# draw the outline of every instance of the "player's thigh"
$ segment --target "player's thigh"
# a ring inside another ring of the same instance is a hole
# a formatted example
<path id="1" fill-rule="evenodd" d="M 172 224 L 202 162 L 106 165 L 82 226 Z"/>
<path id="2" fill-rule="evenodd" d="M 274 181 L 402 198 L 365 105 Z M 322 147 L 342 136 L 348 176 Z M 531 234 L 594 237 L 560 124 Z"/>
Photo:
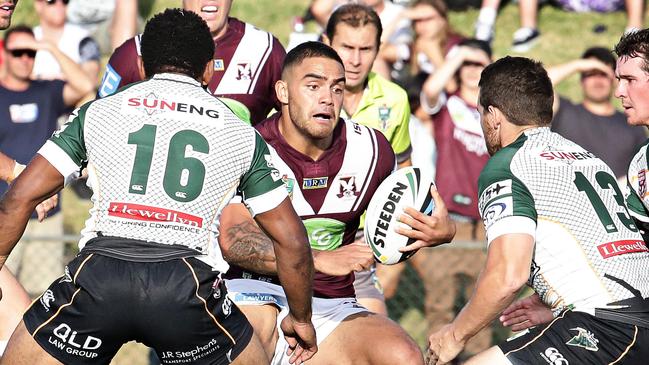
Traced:
<path id="1" fill-rule="evenodd" d="M 3 267 L 0 271 L 0 287 L 2 290 L 2 298 L 0 301 L 0 341 L 7 341 L 20 321 L 24 312 L 30 304 L 30 299 L 27 293 L 7 267 Z"/>
<path id="2" fill-rule="evenodd" d="M 464 365 L 513 365 L 505 356 L 500 348 L 496 346 L 490 348 L 473 357 L 464 363 Z"/>
<path id="3" fill-rule="evenodd" d="M 230 365 L 250 365 L 255 364 L 266 365 L 270 363 L 269 357 L 264 347 L 259 339 L 256 334 L 253 334 L 252 338 L 244 350 L 237 357 Z"/>
<path id="4" fill-rule="evenodd" d="M 255 336 L 264 349 L 266 353 L 272 356 L 278 339 L 277 318 L 279 311 L 277 307 L 270 304 L 264 305 L 237 305 L 246 317 L 254 329 Z"/>
<path id="5" fill-rule="evenodd" d="M 368 364 L 377 365 L 410 364 L 414 365 L 423 364 L 423 356 L 417 345 L 403 329 L 385 316 L 365 312 L 352 315 L 340 323 L 335 329 L 319 346 L 319 351 L 308 364 L 313 365 L 361 365 Z"/>
<path id="6" fill-rule="evenodd" d="M 3 365 L 7 364 L 14 365 L 31 365 L 35 364 L 50 365 L 63 364 L 57 360 L 46 352 L 32 337 L 27 330 L 23 322 L 21 321 L 9 340 L 6 351 L 0 359 L 0 364 Z"/>

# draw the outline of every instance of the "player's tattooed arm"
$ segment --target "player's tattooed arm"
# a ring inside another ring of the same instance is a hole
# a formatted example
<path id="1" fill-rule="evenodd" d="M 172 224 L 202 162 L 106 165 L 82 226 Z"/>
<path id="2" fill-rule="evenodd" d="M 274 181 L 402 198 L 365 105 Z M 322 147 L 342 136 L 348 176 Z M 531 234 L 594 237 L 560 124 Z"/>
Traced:
<path id="1" fill-rule="evenodd" d="M 247 216 L 240 216 L 235 223 L 233 218 L 227 218 L 232 224 L 227 227 L 222 227 L 221 246 L 223 250 L 224 258 L 230 263 L 260 274 L 273 275 L 277 275 L 276 259 L 272 242 L 248 214 Z"/>

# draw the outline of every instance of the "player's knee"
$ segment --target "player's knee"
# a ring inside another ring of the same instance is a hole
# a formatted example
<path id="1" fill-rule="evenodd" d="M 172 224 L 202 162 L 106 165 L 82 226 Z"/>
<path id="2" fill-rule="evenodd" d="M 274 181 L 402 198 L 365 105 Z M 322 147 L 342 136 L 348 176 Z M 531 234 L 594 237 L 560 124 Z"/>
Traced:
<path id="1" fill-rule="evenodd" d="M 391 355 L 389 360 L 381 362 L 387 364 L 402 364 L 423 365 L 424 363 L 423 355 L 421 351 L 417 345 L 412 340 L 408 339 L 407 341 L 400 341 L 394 345 L 391 349 Z"/>

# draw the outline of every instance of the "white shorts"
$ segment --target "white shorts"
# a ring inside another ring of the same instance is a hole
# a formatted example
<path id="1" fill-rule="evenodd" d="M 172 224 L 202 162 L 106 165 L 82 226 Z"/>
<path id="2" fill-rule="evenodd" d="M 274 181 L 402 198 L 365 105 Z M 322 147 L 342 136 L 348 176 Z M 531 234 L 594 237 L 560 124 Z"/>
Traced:
<path id="1" fill-rule="evenodd" d="M 280 310 L 277 320 L 279 336 L 274 356 L 271 362 L 272 365 L 288 365 L 289 358 L 286 354 L 288 346 L 280 327 L 281 322 L 289 313 L 286 297 L 281 286 L 256 280 L 244 279 L 225 280 L 230 298 L 236 305 L 276 305 Z M 346 318 L 355 314 L 369 311 L 358 303 L 355 298 L 336 298 L 332 299 L 318 298 L 313 298 L 312 307 L 312 321 L 315 327 L 318 346 L 329 335 L 333 332 L 336 327 Z"/>

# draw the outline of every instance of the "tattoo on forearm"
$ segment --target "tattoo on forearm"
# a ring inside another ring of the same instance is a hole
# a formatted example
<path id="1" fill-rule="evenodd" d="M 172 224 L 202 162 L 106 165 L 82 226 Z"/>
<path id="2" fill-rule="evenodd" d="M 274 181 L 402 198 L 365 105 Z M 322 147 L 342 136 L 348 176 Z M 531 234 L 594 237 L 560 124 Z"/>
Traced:
<path id="1" fill-rule="evenodd" d="M 231 263 L 260 274 L 277 275 L 276 260 L 272 241 L 268 238 L 258 226 L 251 222 L 245 222 L 234 226 L 227 230 L 227 240 L 232 243 L 226 255 L 225 259 Z"/>

